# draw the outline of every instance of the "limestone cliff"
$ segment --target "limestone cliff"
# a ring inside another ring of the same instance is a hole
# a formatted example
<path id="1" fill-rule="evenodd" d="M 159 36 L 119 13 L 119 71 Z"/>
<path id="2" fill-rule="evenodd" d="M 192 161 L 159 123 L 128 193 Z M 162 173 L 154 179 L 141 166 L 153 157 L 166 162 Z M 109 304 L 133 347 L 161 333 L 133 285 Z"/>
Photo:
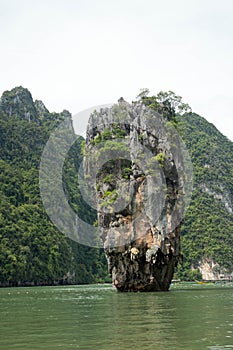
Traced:
<path id="1" fill-rule="evenodd" d="M 174 269 L 180 257 L 180 227 L 187 202 L 191 184 L 191 167 L 188 160 L 188 156 L 176 130 L 166 119 L 138 102 L 131 105 L 120 99 L 119 103 L 110 108 L 105 108 L 93 113 L 89 120 L 85 149 L 84 167 L 89 190 L 86 194 L 93 206 L 97 207 L 98 217 L 98 223 L 113 284 L 120 291 L 168 291 L 173 275 Z"/>

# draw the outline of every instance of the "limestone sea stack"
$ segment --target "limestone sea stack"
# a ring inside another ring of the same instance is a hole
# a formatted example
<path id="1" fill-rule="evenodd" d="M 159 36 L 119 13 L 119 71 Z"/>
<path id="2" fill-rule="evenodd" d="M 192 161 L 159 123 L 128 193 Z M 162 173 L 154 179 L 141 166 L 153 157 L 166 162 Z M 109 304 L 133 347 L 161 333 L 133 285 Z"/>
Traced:
<path id="1" fill-rule="evenodd" d="M 130 104 L 121 99 L 110 108 L 103 108 L 91 114 L 87 129 L 87 134 L 84 152 L 84 162 L 85 180 L 88 185 L 88 194 L 97 210 L 100 236 L 95 239 L 102 241 L 108 263 L 109 272 L 112 277 L 112 282 L 118 291 L 167 291 L 171 283 L 174 271 L 180 258 L 180 228 L 188 201 L 191 187 L 191 167 L 188 155 L 180 137 L 172 123 L 163 115 L 145 106 L 141 101 Z"/>

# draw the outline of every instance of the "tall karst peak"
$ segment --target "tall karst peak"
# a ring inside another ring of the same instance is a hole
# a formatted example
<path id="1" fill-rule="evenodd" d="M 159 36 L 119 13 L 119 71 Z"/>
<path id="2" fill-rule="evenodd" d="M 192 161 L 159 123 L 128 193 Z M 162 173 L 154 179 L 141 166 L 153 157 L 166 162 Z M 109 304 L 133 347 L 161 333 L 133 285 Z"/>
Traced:
<path id="1" fill-rule="evenodd" d="M 120 99 L 112 108 L 102 108 L 99 113 L 91 115 L 87 130 L 84 166 L 90 188 L 96 187 L 96 203 L 100 233 L 103 243 L 113 284 L 119 291 L 164 291 L 168 290 L 176 266 L 180 257 L 180 230 L 182 219 L 181 211 L 185 205 L 184 193 L 189 193 L 189 185 L 186 179 L 187 163 L 178 134 L 170 122 L 167 128 L 167 119 L 139 101 L 133 104 L 129 104 Z"/>
<path id="2" fill-rule="evenodd" d="M 0 102 L 0 106 L 1 110 L 5 115 L 7 117 L 15 116 L 29 121 L 37 121 L 38 117 L 38 114 L 35 105 L 33 101 L 32 96 L 28 89 L 25 88 L 21 86 L 17 87 L 16 87 L 9 91 L 5 91 L 2 95 Z"/>

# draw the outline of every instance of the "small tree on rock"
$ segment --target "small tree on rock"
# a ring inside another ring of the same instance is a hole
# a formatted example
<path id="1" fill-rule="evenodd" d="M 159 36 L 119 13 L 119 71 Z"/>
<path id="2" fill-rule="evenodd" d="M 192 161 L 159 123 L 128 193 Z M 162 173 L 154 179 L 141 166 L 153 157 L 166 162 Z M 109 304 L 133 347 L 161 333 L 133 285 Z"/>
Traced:
<path id="1" fill-rule="evenodd" d="M 192 112 L 191 107 L 187 104 L 182 102 L 182 97 L 175 94 L 174 92 L 170 91 L 166 92 L 160 91 L 156 96 L 154 95 L 150 97 L 148 96 L 149 94 L 149 89 L 145 88 L 143 90 L 142 88 L 140 93 L 137 97 L 142 103 L 160 113 L 170 121 L 170 120 L 175 121 L 175 117 L 177 114 L 181 115 L 185 113 L 189 113 Z"/>

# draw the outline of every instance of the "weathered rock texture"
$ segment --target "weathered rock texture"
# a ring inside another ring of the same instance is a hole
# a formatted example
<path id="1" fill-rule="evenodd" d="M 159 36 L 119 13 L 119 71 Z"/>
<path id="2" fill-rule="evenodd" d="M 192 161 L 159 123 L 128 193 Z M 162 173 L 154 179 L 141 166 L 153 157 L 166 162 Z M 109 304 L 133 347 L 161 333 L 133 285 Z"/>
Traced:
<path id="1" fill-rule="evenodd" d="M 110 272 L 113 284 L 119 291 L 168 291 L 174 271 L 180 256 L 180 227 L 185 202 L 184 198 L 185 184 L 185 163 L 179 138 L 171 125 L 162 117 L 140 103 L 129 104 L 121 100 L 118 105 L 114 105 L 111 109 L 102 109 L 90 116 L 85 149 L 85 166 L 86 178 L 90 186 L 96 189 L 96 205 L 98 213 L 98 221 Z"/>

